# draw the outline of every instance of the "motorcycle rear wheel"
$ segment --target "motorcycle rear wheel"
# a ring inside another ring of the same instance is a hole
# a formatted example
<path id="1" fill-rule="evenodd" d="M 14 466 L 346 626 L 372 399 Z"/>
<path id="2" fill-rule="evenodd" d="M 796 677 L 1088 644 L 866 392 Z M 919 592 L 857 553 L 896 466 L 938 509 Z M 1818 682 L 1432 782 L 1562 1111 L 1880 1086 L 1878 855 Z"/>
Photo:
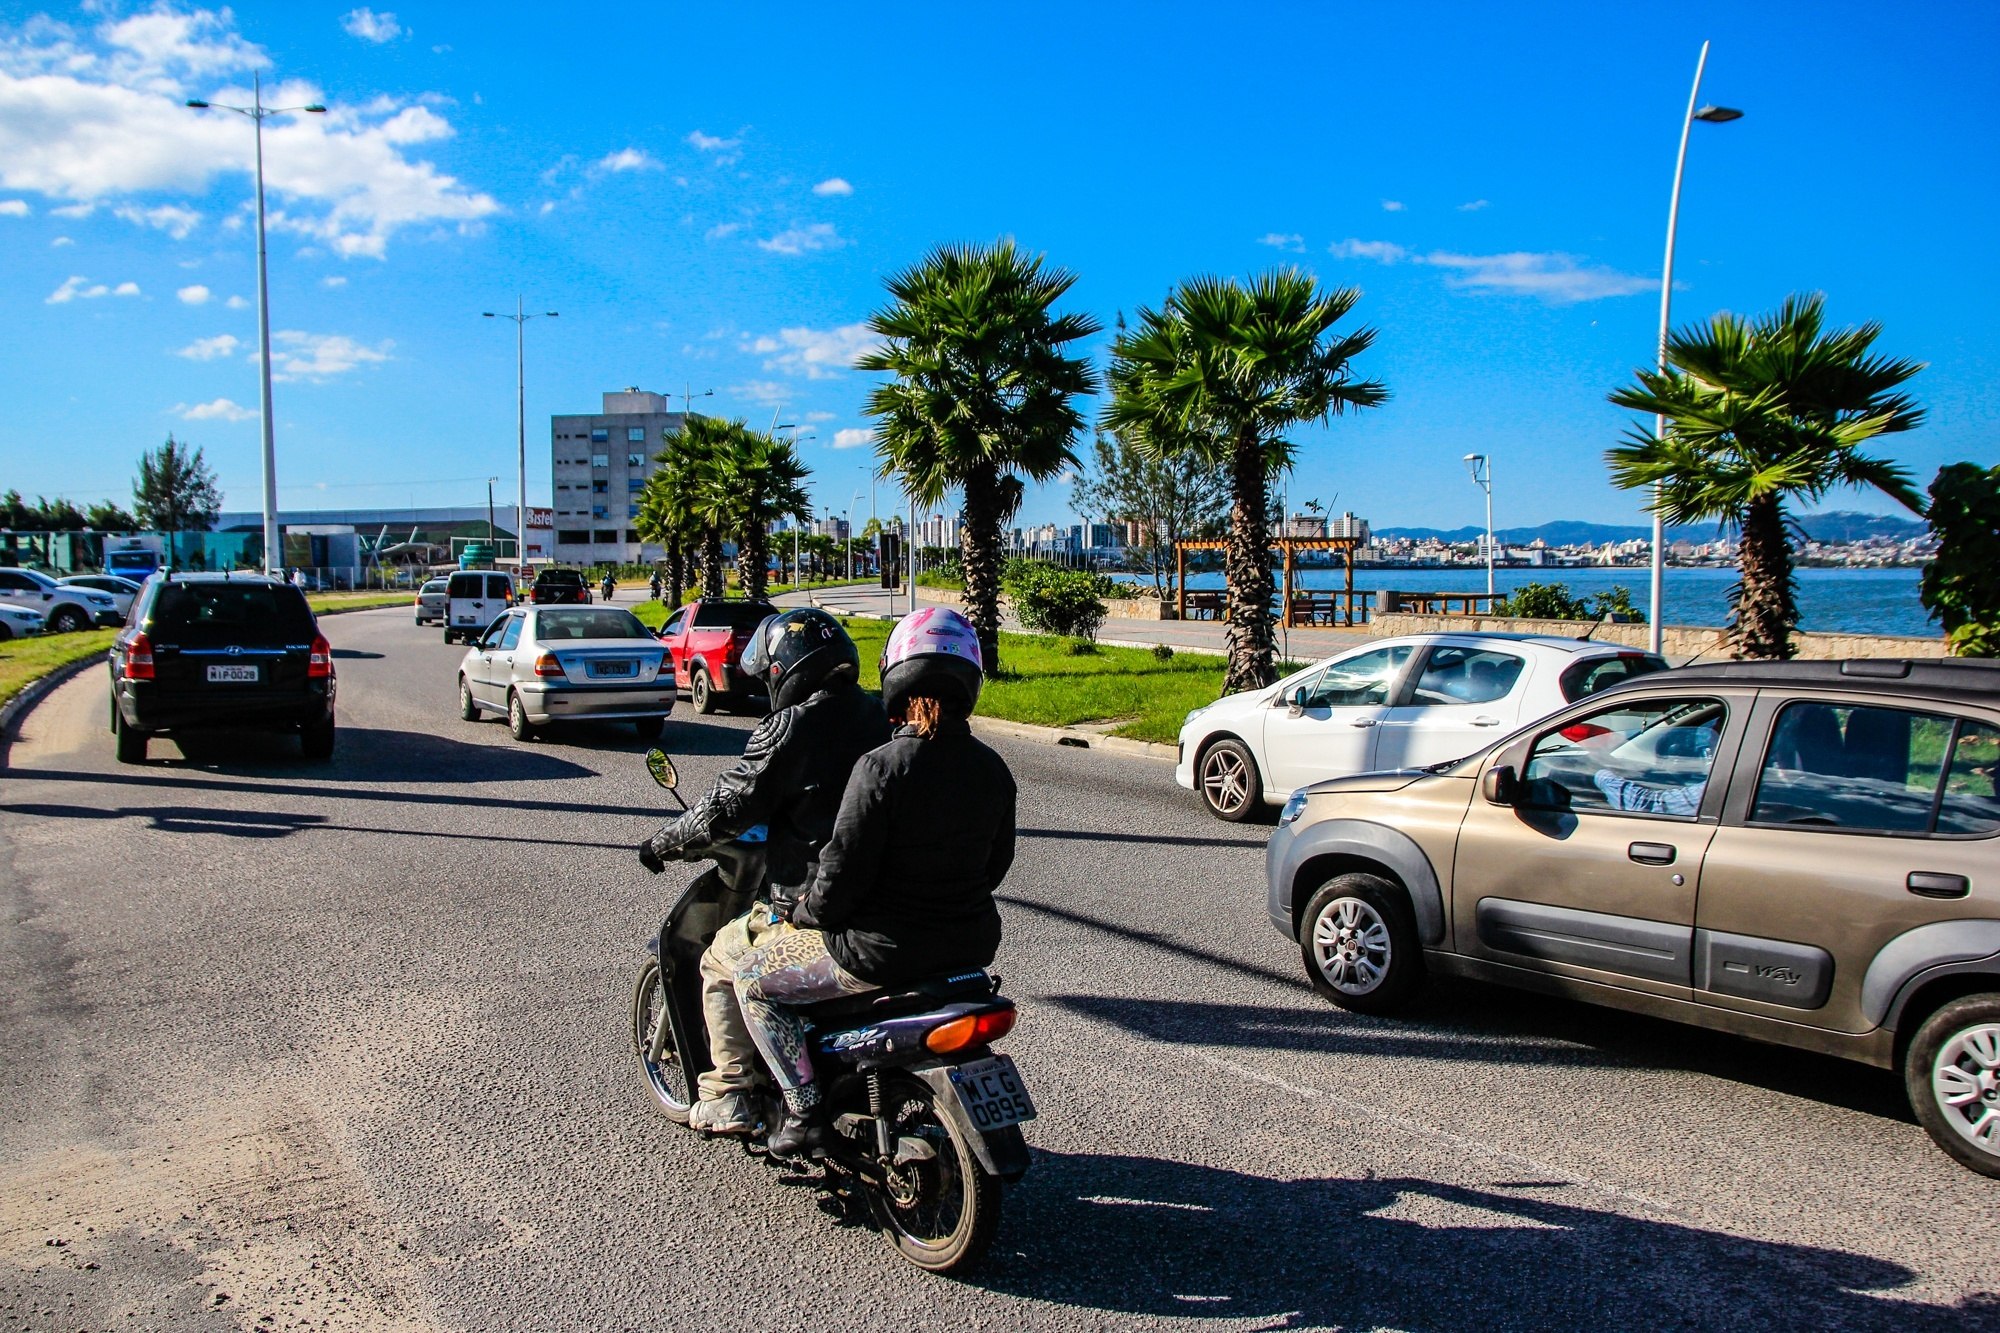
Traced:
<path id="1" fill-rule="evenodd" d="M 665 997 L 660 966 L 657 960 L 649 957 L 641 970 L 632 1000 L 632 1034 L 635 1053 L 639 1058 L 652 1099 L 670 1120 L 684 1125 L 688 1122 L 692 1104 L 692 1090 L 686 1070 L 679 1058 L 665 1010 Z M 664 1039 L 660 1057 L 655 1061 L 652 1052 L 656 1026 Z"/>
<path id="2" fill-rule="evenodd" d="M 981 1169 L 975 1155 L 949 1119 L 939 1114 L 931 1087 L 912 1076 L 890 1076 L 884 1080 L 884 1111 L 889 1119 L 892 1139 L 915 1138 L 929 1145 L 935 1156 L 897 1168 L 894 1180 L 885 1185 L 870 1183 L 866 1189 L 870 1207 L 887 1241 L 903 1258 L 925 1271 L 949 1275 L 969 1270 L 983 1258 L 997 1230 L 1002 1194 L 1000 1182 Z"/>

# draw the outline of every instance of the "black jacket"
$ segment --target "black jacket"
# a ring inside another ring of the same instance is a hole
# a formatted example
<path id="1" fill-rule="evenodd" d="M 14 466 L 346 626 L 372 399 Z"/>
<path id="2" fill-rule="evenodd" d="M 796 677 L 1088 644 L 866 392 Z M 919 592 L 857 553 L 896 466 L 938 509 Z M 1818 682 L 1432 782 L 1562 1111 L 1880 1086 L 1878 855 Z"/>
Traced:
<path id="1" fill-rule="evenodd" d="M 971 736 L 966 722 L 947 720 L 937 737 L 925 741 L 907 727 L 856 763 L 843 797 L 833 835 L 820 854 L 817 876 L 791 915 L 794 923 L 823 930 L 831 953 L 844 969 L 873 984 L 892 987 L 925 976 L 987 966 L 997 954 L 1002 924 L 992 896 L 1015 856 L 1016 786 L 1001 756 Z"/>
<path id="2" fill-rule="evenodd" d="M 770 713 L 751 734 L 741 759 L 718 777 L 699 804 L 662 827 L 649 841 L 660 856 L 671 858 L 735 838 L 759 823 L 768 826 L 765 860 L 770 896 L 777 902 L 795 897 L 812 882 L 816 858 L 832 831 L 842 794 L 857 760 L 886 740 L 890 729 L 880 702 L 851 682 L 817 693 L 803 703 Z"/>

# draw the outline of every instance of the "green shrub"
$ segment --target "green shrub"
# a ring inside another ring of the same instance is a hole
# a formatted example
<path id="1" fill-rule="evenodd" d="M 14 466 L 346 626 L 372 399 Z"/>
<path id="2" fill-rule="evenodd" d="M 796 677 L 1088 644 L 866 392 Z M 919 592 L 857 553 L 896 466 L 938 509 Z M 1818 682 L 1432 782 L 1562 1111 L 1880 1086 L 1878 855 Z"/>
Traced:
<path id="1" fill-rule="evenodd" d="M 1942 467 L 1930 488 L 1929 518 L 1938 540 L 1938 551 L 1922 575 L 1921 597 L 1926 608 L 1940 621 L 1953 655 L 1967 657 L 2000 657 L 2000 467 L 1985 469 L 1964 461 Z"/>
<path id="2" fill-rule="evenodd" d="M 1518 588 L 1495 606 L 1498 614 L 1521 618 L 1567 620 L 1592 619 L 1589 603 L 1573 595 L 1565 584 L 1530 582 Z"/>
<path id="3" fill-rule="evenodd" d="M 1099 651 L 1098 645 L 1092 640 L 1084 638 L 1071 638 L 1066 642 L 1065 651 L 1071 657 L 1096 655 Z"/>
<path id="4" fill-rule="evenodd" d="M 1044 633 L 1094 640 L 1107 611 L 1097 594 L 1093 576 L 1082 571 L 1067 569 L 1036 561 L 1010 560 L 1003 574 L 1003 586 L 1019 619 L 1027 628 Z"/>
<path id="5" fill-rule="evenodd" d="M 1607 617 L 1617 617 L 1644 624 L 1647 616 L 1633 604 L 1630 590 L 1623 585 L 1615 585 L 1608 591 L 1597 595 L 1592 604 L 1592 617 L 1601 620 Z"/>
<path id="6" fill-rule="evenodd" d="M 1163 662 L 1172 660 L 1174 656 L 1174 650 L 1172 646 L 1164 643 L 1154 644 L 1150 651 L 1155 659 Z"/>

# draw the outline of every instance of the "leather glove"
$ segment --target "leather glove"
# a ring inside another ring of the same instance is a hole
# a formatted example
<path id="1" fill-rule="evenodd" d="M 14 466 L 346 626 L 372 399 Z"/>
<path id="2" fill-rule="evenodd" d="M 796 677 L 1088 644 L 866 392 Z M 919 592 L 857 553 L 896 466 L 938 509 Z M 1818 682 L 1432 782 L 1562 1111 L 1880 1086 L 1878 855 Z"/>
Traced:
<path id="1" fill-rule="evenodd" d="M 654 874 L 663 873 L 666 863 L 654 845 L 653 840 L 649 838 L 638 845 L 638 854 L 640 862 L 648 871 Z"/>

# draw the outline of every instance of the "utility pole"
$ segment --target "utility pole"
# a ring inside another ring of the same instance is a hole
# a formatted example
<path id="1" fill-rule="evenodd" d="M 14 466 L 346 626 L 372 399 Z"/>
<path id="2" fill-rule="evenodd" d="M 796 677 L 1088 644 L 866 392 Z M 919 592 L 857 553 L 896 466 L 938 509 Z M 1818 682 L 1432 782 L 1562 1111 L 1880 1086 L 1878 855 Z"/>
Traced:
<path id="1" fill-rule="evenodd" d="M 517 544 L 516 565 L 524 576 L 526 572 L 525 402 L 524 389 L 524 326 L 528 320 L 537 317 L 558 317 L 558 311 L 546 311 L 534 316 L 525 312 L 522 297 L 517 293 L 517 312 L 511 316 L 482 311 L 482 317 L 507 319 L 517 325 L 517 454 L 518 476 L 516 537 Z"/>

